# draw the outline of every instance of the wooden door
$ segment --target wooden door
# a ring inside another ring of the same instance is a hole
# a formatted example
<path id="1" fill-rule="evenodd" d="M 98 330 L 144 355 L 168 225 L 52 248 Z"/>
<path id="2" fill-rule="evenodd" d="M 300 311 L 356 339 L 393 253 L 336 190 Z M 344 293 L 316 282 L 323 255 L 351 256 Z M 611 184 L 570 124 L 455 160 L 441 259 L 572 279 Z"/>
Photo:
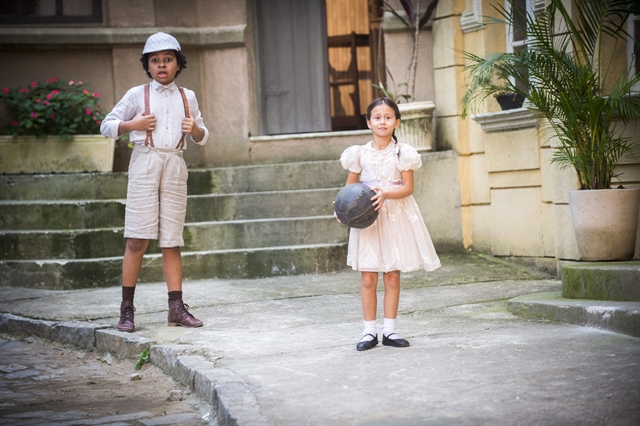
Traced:
<path id="1" fill-rule="evenodd" d="M 331 131 L 331 123 L 329 103 L 326 16 L 324 0 L 255 0 L 255 5 L 257 28 L 257 47 L 259 83 L 261 135 Z"/>

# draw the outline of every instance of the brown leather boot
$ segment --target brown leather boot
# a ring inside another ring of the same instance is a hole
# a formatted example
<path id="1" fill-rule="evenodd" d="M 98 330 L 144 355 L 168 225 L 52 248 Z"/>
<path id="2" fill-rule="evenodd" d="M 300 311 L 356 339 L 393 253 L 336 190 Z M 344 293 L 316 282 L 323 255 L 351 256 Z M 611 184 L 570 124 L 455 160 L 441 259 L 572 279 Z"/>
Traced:
<path id="1" fill-rule="evenodd" d="M 120 311 L 120 319 L 116 327 L 118 330 L 128 332 L 133 332 L 135 328 L 134 320 L 134 316 L 135 308 L 132 301 L 126 300 L 122 301 Z"/>
<path id="2" fill-rule="evenodd" d="M 200 327 L 203 325 L 202 321 L 198 320 L 191 314 L 188 311 L 189 306 L 180 299 L 175 300 L 168 300 L 169 307 L 168 320 L 168 326 L 198 327 Z"/>

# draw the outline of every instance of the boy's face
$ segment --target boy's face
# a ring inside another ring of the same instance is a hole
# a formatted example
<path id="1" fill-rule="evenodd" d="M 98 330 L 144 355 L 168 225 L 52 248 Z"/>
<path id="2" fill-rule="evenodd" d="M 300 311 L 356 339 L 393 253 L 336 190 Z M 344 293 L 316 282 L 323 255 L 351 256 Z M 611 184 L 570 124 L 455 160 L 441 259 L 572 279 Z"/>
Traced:
<path id="1" fill-rule="evenodd" d="M 154 52 L 149 55 L 148 62 L 149 72 L 154 80 L 161 84 L 166 85 L 174 81 L 176 74 L 180 70 L 174 51 L 170 50 L 166 50 L 164 51 Z"/>

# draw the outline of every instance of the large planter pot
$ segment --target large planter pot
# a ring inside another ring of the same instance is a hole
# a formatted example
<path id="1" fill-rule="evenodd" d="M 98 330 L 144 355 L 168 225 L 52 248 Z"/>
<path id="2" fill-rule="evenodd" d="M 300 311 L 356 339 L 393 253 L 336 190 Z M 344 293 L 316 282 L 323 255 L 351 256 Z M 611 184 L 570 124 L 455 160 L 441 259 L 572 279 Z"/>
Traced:
<path id="1" fill-rule="evenodd" d="M 70 173 L 75 172 L 112 171 L 114 151 L 114 140 L 100 135 L 77 135 L 66 141 L 62 141 L 56 136 L 50 136 L 42 138 L 37 138 L 33 136 L 0 136 L 0 173 L 16 174 L 21 173 Z"/>
<path id="2" fill-rule="evenodd" d="M 433 149 L 433 115 L 436 105 L 432 102 L 426 101 L 424 102 L 416 102 L 400 104 L 398 105 L 401 115 L 401 123 L 396 132 L 399 141 L 411 145 L 419 151 L 429 151 Z"/>
<path id="3" fill-rule="evenodd" d="M 640 188 L 633 189 L 578 190 L 569 192 L 569 201 L 579 253 L 582 260 L 589 261 L 605 261 L 628 260 L 633 259 L 635 250 L 640 200 Z"/>

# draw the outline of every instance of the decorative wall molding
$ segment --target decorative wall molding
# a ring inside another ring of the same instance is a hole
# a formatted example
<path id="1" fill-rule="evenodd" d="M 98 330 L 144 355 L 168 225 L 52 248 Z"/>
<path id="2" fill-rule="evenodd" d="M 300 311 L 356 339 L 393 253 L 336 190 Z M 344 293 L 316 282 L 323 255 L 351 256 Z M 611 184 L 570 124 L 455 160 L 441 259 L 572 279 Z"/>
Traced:
<path id="1" fill-rule="evenodd" d="M 482 11 L 481 0 L 473 0 L 473 5 L 472 9 L 468 9 L 462 12 L 460 20 L 461 29 L 463 33 L 467 33 L 471 32 L 476 31 L 482 28 Z"/>
<path id="2" fill-rule="evenodd" d="M 159 31 L 170 33 L 180 40 L 182 46 L 205 48 L 216 48 L 239 47 L 245 46 L 246 25 L 235 25 L 237 26 L 192 28 L 178 27 L 102 28 L 0 28 L 0 47 L 7 49 L 16 49 L 27 47 L 31 49 L 35 47 L 45 49 L 58 48 L 61 44 L 66 48 L 75 46 L 79 48 L 96 47 L 128 46 L 133 45 L 138 46 L 144 44 L 149 36 Z"/>
<path id="3" fill-rule="evenodd" d="M 533 112 L 526 108 L 519 108 L 517 109 L 480 114 L 472 116 L 473 119 L 481 125 L 484 131 L 488 133 L 492 132 L 517 130 L 527 128 L 537 127 L 539 120 L 535 118 Z"/>

